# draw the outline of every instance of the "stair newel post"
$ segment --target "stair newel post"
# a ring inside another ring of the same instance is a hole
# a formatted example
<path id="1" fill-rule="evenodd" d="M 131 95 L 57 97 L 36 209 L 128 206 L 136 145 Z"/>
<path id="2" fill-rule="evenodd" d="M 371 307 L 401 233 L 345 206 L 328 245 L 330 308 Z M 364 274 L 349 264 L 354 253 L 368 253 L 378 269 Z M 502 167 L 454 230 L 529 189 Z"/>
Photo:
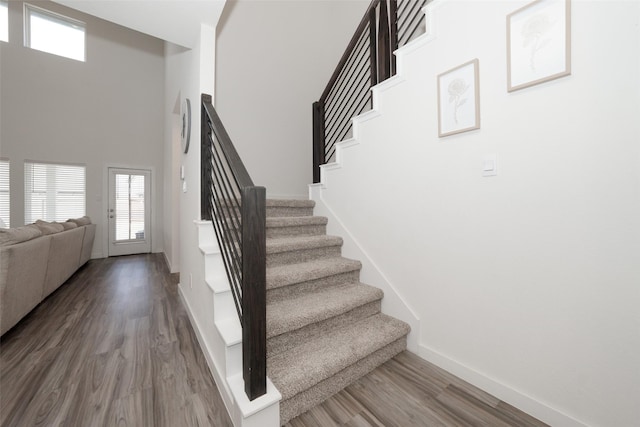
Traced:
<path id="1" fill-rule="evenodd" d="M 266 231 L 266 191 L 264 187 L 246 187 L 241 190 L 242 216 L 242 308 L 243 360 L 243 375 L 247 396 L 251 400 L 266 394 Z"/>
<path id="2" fill-rule="evenodd" d="M 324 100 L 321 100 L 314 103 L 312 107 L 313 111 L 313 183 L 320 183 L 320 166 L 326 162 L 325 155 L 325 113 Z"/>
<path id="3" fill-rule="evenodd" d="M 385 0 L 380 2 L 379 16 L 378 41 L 378 81 L 380 82 L 384 81 L 390 77 L 391 68 L 390 53 L 390 42 L 389 19 L 387 5 L 387 1 Z"/>
<path id="4" fill-rule="evenodd" d="M 369 13 L 369 41 L 370 55 L 371 83 L 371 87 L 375 86 L 378 82 L 378 73 L 377 50 L 377 40 L 376 9 L 372 7 Z"/>
<path id="5" fill-rule="evenodd" d="M 391 76 L 396 75 L 396 58 L 393 52 L 398 49 L 399 40 L 398 37 L 398 17 L 397 0 L 389 0 L 389 13 L 390 17 L 389 21 L 390 25 L 390 46 Z"/>
<path id="6" fill-rule="evenodd" d="M 200 158 L 201 168 L 201 189 L 200 211 L 202 220 L 212 220 L 212 206 L 211 202 L 212 190 L 212 172 L 211 168 L 212 162 L 212 150 L 210 138 L 211 134 L 205 103 L 211 103 L 212 99 L 211 95 L 201 94 L 201 154 Z"/>

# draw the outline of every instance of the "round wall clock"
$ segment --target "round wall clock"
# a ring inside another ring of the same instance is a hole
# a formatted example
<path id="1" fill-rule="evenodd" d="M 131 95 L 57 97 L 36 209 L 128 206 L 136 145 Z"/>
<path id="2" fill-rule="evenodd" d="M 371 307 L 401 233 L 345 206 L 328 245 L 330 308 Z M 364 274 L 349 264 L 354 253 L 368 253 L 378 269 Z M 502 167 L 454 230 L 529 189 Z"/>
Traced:
<path id="1" fill-rule="evenodd" d="M 191 113 L 190 100 L 187 98 L 185 98 L 181 106 L 181 118 L 182 122 L 181 135 L 181 146 L 184 153 L 187 153 L 189 148 L 191 128 Z"/>

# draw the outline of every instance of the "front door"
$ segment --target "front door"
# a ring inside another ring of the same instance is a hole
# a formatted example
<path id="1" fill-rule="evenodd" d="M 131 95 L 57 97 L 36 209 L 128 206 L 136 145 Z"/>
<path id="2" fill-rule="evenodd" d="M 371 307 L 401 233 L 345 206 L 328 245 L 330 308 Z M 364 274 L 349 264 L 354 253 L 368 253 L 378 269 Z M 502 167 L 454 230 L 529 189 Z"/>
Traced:
<path id="1" fill-rule="evenodd" d="M 141 170 L 109 168 L 109 206 L 108 210 L 109 256 L 125 255 L 151 252 L 150 220 L 151 216 L 150 192 L 151 170 Z"/>

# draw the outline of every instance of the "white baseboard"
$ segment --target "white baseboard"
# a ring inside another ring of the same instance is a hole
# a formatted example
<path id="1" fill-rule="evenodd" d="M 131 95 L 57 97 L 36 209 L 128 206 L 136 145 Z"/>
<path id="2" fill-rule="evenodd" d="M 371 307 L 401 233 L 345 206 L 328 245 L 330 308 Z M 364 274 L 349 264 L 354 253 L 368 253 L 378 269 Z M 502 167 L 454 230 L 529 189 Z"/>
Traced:
<path id="1" fill-rule="evenodd" d="M 419 344 L 419 356 L 424 359 L 507 403 L 548 424 L 555 427 L 587 427 L 587 424 L 581 422 L 541 402 L 466 366 L 461 363 L 446 356 L 422 344 Z"/>
<path id="2" fill-rule="evenodd" d="M 233 411 L 233 398 L 232 393 L 227 383 L 217 368 L 215 363 L 212 358 L 212 352 L 202 334 L 198 323 L 192 313 L 192 309 L 187 300 L 184 296 L 181 284 L 178 284 L 178 290 L 181 301 L 185 308 L 189 318 L 190 322 L 198 340 L 201 349 L 205 357 L 210 371 L 219 390 L 227 412 L 232 419 Z"/>

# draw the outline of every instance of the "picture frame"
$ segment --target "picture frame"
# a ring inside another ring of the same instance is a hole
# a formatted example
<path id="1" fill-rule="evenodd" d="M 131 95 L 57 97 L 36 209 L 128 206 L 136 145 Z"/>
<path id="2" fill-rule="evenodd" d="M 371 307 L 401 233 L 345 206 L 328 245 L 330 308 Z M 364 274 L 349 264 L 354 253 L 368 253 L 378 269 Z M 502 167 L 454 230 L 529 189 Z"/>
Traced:
<path id="1" fill-rule="evenodd" d="M 444 137 L 481 128 L 480 127 L 479 77 L 479 61 L 477 58 L 437 75 L 438 97 L 438 137 Z"/>
<path id="2" fill-rule="evenodd" d="M 571 74 L 571 0 L 537 0 L 507 15 L 507 91 L 511 92 L 567 76 Z"/>

